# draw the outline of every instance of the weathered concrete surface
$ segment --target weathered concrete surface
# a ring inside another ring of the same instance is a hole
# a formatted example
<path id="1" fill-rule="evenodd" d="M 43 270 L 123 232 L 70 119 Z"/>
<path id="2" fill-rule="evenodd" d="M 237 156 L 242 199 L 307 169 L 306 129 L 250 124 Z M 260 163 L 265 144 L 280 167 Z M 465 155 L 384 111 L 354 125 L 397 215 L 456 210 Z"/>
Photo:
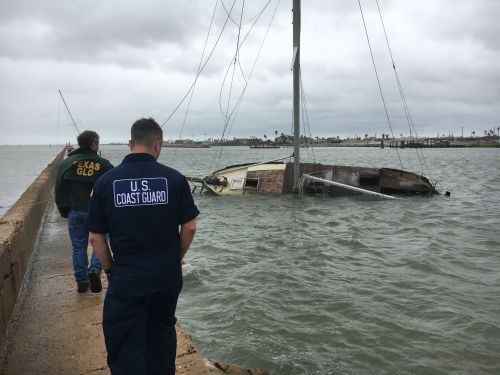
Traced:
<path id="1" fill-rule="evenodd" d="M 106 354 L 102 332 L 102 306 L 107 284 L 103 278 L 103 293 L 97 296 L 77 293 L 72 268 L 71 246 L 67 232 L 67 221 L 60 217 L 55 207 L 51 193 L 53 188 L 55 171 L 64 154 L 60 153 L 0 220 L 0 351 L 0 375 L 32 374 L 110 374 L 106 364 Z M 212 363 L 198 354 L 190 339 L 181 328 L 177 327 L 178 344 L 176 365 L 178 374 L 204 375 L 231 374 L 266 375 L 267 371 L 241 368 L 237 366 Z"/>
<path id="2" fill-rule="evenodd" d="M 73 274 L 71 256 L 71 245 L 67 231 L 67 222 L 59 216 L 54 204 L 50 201 L 44 220 L 19 298 L 8 328 L 4 353 L 0 359 L 0 375 L 37 374 L 65 375 L 70 374 L 110 374 L 106 362 L 106 353 L 102 331 L 102 307 L 107 285 L 106 280 L 103 276 L 103 292 L 96 296 L 86 293 L 81 294 L 77 293 Z M 181 328 L 177 327 L 178 346 L 177 351 L 176 374 L 205 375 L 230 374 L 265 375 L 267 371 L 251 370 L 211 362 L 200 356 L 187 335 Z"/>
<path id="3" fill-rule="evenodd" d="M 94 296 L 89 293 L 77 294 L 71 263 L 71 247 L 66 228 L 66 220 L 62 219 L 51 202 L 45 220 L 27 275 L 25 282 L 9 326 L 5 348 L 0 364 L 1 374 L 109 374 L 106 364 L 106 354 L 102 332 L 102 305 L 107 284 L 103 277 L 104 290 L 100 295 Z M 204 359 L 198 354 L 186 334 L 178 327 L 178 345 L 177 374 L 210 374 Z"/>
<path id="4" fill-rule="evenodd" d="M 52 200 L 51 195 L 56 168 L 63 156 L 62 151 L 44 170 L 0 220 L 0 347 L 3 345 L 7 326 L 25 275 L 27 265 L 31 256 L 48 200 Z"/>

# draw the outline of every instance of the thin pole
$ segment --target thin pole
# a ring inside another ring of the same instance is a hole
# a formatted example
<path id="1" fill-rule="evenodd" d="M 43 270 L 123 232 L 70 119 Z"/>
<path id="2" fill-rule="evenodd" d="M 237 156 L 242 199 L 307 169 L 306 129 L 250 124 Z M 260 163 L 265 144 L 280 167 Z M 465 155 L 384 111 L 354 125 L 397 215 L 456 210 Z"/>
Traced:
<path id="1" fill-rule="evenodd" d="M 395 197 L 379 193 L 364 189 L 352 186 L 321 178 L 309 175 L 310 174 L 303 174 L 304 177 L 311 180 L 321 182 L 326 184 L 335 186 L 354 191 L 361 193 L 379 197 L 389 199 L 395 199 Z"/>
<path id="2" fill-rule="evenodd" d="M 71 113 L 63 96 L 61 90 L 58 90 L 64 104 L 71 119 L 78 133 L 79 135 L 80 133 L 80 132 L 74 119 Z"/>
<path id="3" fill-rule="evenodd" d="M 293 108 L 294 138 L 294 184 L 293 188 L 294 192 L 298 192 L 300 183 L 300 124 L 300 42 L 301 20 L 301 0 L 293 0 L 293 50 L 294 54 L 293 69 Z"/>

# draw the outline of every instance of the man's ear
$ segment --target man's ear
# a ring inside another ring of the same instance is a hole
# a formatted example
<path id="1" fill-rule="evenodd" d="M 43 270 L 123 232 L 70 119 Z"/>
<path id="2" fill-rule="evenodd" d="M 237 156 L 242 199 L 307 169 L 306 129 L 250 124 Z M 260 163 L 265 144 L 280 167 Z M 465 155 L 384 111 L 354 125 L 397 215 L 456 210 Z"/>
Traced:
<path id="1" fill-rule="evenodd" d="M 159 153 L 161 152 L 162 145 L 163 141 L 164 140 L 160 139 L 156 142 L 156 145 L 157 149 L 155 151 Z"/>
<path id="2" fill-rule="evenodd" d="M 128 145 L 130 150 L 132 151 L 134 145 L 133 140 L 129 140 Z"/>

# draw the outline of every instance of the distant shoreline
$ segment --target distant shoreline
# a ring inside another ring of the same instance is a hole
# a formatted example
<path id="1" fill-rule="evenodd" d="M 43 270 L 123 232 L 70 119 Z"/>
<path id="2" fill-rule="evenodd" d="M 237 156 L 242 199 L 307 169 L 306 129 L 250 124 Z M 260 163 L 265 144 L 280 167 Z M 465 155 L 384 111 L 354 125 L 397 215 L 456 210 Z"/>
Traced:
<path id="1" fill-rule="evenodd" d="M 210 148 L 210 145 L 206 144 L 163 144 L 162 147 L 169 148 Z"/>
<path id="2" fill-rule="evenodd" d="M 411 145 L 403 147 L 396 147 L 399 148 L 462 148 L 500 148 L 500 144 L 496 143 L 470 143 L 472 144 L 464 143 L 451 143 L 447 145 L 441 144 L 427 145 L 423 145 L 413 146 Z M 380 148 L 381 146 L 379 142 L 375 143 L 355 143 L 341 142 L 343 143 L 325 144 L 315 144 L 307 147 L 357 147 Z M 385 143 L 384 148 L 396 148 L 389 145 Z"/>
<path id="3" fill-rule="evenodd" d="M 170 148 L 200 148 L 204 149 L 221 146 L 232 147 L 248 147 L 258 149 L 289 148 L 293 148 L 293 145 L 285 144 L 274 144 L 270 147 L 266 146 L 254 147 L 253 145 L 243 144 L 228 144 L 212 143 L 210 144 L 165 144 L 161 147 Z M 453 141 L 448 144 L 433 144 L 414 147 L 416 146 L 406 146 L 403 148 L 500 148 L 500 143 L 470 142 L 453 142 Z M 380 142 L 374 141 L 365 142 L 361 141 L 355 142 L 344 141 L 339 143 L 314 143 L 306 145 L 302 143 L 301 148 L 314 147 L 318 148 L 325 147 L 340 147 L 356 147 L 360 148 L 364 147 L 373 148 L 381 147 Z M 63 148 L 64 144 L 59 145 L 51 144 L 2 144 L 0 147 L 25 147 L 36 146 L 59 147 Z M 112 143 L 100 143 L 104 146 L 128 146 L 128 144 L 111 142 Z M 384 148 L 395 148 L 386 143 L 385 143 Z"/>

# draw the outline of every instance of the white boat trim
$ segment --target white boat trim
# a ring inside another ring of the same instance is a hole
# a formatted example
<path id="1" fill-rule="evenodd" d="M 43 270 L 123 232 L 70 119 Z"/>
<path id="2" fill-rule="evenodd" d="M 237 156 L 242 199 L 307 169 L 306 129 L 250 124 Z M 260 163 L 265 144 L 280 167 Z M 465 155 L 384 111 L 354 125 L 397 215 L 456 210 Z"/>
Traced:
<path id="1" fill-rule="evenodd" d="M 274 163 L 276 162 L 285 160 L 291 158 L 288 156 L 286 157 L 285 157 L 268 161 L 261 162 L 250 164 L 236 166 L 223 169 L 217 171 L 212 174 L 215 175 L 221 175 L 221 174 L 230 172 L 242 169 L 247 169 L 256 166 L 269 163 Z"/>
<path id="2" fill-rule="evenodd" d="M 285 170 L 286 168 L 286 164 L 284 163 L 280 164 L 276 164 L 272 163 L 274 164 L 261 164 L 248 167 L 248 172 L 253 172 L 267 170 L 271 171 L 280 170 Z"/>

